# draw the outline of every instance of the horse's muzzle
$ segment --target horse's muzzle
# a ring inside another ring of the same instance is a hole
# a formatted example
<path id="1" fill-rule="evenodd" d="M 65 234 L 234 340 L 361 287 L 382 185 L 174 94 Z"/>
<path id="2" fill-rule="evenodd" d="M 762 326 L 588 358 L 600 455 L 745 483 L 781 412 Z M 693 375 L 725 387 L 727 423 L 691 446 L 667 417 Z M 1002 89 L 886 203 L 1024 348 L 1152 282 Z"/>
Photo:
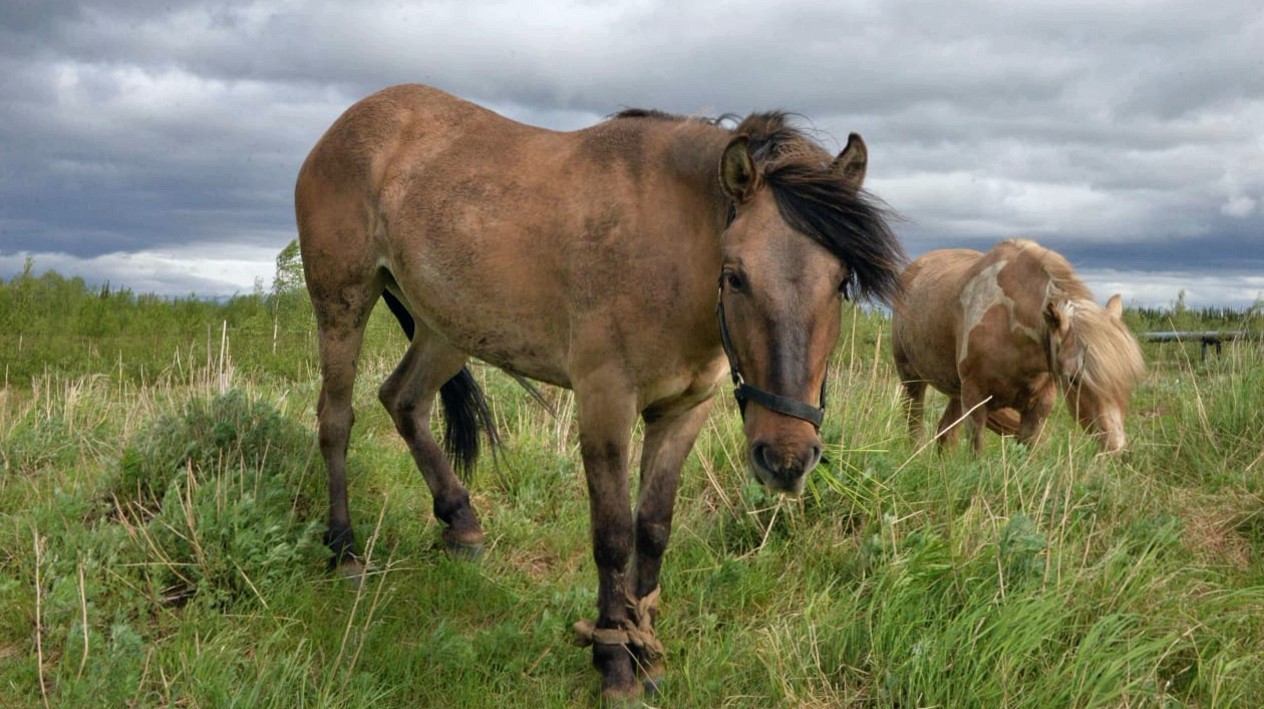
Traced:
<path id="1" fill-rule="evenodd" d="M 752 472 L 761 483 L 776 492 L 798 496 L 802 491 L 807 474 L 821 460 L 822 448 L 818 438 L 805 445 L 790 448 L 780 447 L 764 441 L 757 441 L 750 446 L 748 454 Z"/>

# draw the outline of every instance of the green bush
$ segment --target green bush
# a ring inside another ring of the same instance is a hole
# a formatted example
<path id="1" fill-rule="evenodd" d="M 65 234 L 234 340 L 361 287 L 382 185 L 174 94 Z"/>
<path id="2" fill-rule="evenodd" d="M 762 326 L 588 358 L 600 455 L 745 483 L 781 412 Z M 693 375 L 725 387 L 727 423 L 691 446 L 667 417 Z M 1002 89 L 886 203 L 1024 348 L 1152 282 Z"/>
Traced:
<path id="1" fill-rule="evenodd" d="M 61 416 L 43 417 L 32 414 L 16 424 L 0 445 L 0 472 L 9 475 L 29 475 L 44 470 L 60 468 L 72 464 L 79 453 L 77 441 L 71 433 L 65 420 Z"/>
<path id="2" fill-rule="evenodd" d="M 259 480 L 271 480 L 296 475 L 308 466 L 312 452 L 311 433 L 283 417 L 274 407 L 262 401 L 253 401 L 237 390 L 216 398 L 190 400 L 181 414 L 164 416 L 142 429 L 124 449 L 119 472 L 108 491 L 122 503 L 152 507 L 161 501 L 173 483 L 191 476 L 196 483 L 203 483 L 228 471 L 247 471 Z"/>
<path id="3" fill-rule="evenodd" d="M 315 521 L 304 526 L 297 520 L 311 518 L 300 483 L 311 462 L 311 435 L 267 404 L 235 391 L 216 398 L 189 400 L 182 414 L 161 417 L 140 431 L 124 450 L 118 474 L 108 489 L 121 514 L 142 527 L 141 546 L 158 563 L 146 564 L 148 579 L 163 602 L 182 604 L 192 597 L 220 608 L 259 593 L 259 589 L 287 575 L 303 559 L 320 552 Z"/>

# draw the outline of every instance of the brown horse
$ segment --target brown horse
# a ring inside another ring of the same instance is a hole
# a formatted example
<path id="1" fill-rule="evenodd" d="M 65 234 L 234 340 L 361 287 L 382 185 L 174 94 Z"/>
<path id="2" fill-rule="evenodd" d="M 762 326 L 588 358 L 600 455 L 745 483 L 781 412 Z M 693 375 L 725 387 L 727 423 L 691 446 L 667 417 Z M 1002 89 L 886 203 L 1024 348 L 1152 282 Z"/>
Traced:
<path id="1" fill-rule="evenodd" d="M 928 384 L 950 397 L 939 426 L 940 444 L 956 440 L 955 424 L 965 415 L 970 425 L 975 453 L 982 451 L 984 426 L 1031 444 L 1037 439 L 1052 408 L 1059 385 L 1075 418 L 1110 453 L 1126 446 L 1123 419 L 1134 385 L 1145 371 L 1137 341 L 1120 320 L 1121 306 L 1118 294 L 1102 309 L 1062 256 L 1030 240 L 1014 239 L 1001 242 L 986 254 L 962 248 L 929 252 L 910 264 L 902 276 L 903 298 L 893 312 L 893 354 L 904 386 L 910 432 L 921 435 L 924 393 Z"/>
<path id="2" fill-rule="evenodd" d="M 352 420 L 352 385 L 366 320 L 377 299 L 384 298 L 410 334 L 411 345 L 379 393 L 432 493 L 445 542 L 455 551 L 478 549 L 484 534 L 464 488 L 427 425 L 436 391 L 447 413 L 449 454 L 468 468 L 477 452 L 477 425 L 490 423 L 481 394 L 464 366 L 472 355 L 513 374 L 575 390 L 598 582 L 597 622 L 576 624 L 589 643 L 607 696 L 633 696 L 662 673 L 653 625 L 661 560 L 670 534 L 679 470 L 707 415 L 717 383 L 729 360 L 743 410 L 750 468 L 770 488 L 795 493 L 819 458 L 826 361 L 838 337 L 840 304 L 852 283 L 859 295 L 890 300 L 905 256 L 878 203 L 861 190 L 868 151 L 856 134 L 836 158 L 777 113 L 754 114 L 736 124 L 631 109 L 585 130 L 561 133 L 523 125 L 432 88 L 410 84 L 387 89 L 355 103 L 327 131 L 304 162 L 295 190 L 302 259 L 317 321 L 323 382 L 318 409 L 319 445 L 327 467 L 330 505 L 326 542 L 343 572 L 361 573 L 347 503 L 345 460 Z M 638 415 L 645 425 L 637 503 L 630 510 L 628 456 L 631 432 Z"/>

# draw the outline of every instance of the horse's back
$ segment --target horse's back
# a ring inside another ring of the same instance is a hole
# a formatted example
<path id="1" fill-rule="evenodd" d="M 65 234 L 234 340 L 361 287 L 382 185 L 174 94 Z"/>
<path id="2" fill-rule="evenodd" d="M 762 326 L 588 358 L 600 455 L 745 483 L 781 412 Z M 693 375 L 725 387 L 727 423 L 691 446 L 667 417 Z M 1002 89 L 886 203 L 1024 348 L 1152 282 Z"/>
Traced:
<path id="1" fill-rule="evenodd" d="M 357 288 L 367 293 L 384 283 L 424 325 L 458 349 L 526 376 L 568 387 L 579 358 L 633 357 L 646 377 L 657 377 L 663 361 L 697 356 L 692 350 L 664 352 L 670 342 L 694 346 L 690 334 L 711 323 L 718 254 L 709 232 L 723 217 L 713 170 L 728 133 L 708 123 L 651 116 L 610 119 L 581 130 L 562 132 L 525 125 L 431 87 L 404 84 L 371 95 L 349 107 L 318 142 L 300 172 L 296 193 L 300 240 L 310 285 L 340 296 Z M 614 338 L 612 325 L 642 316 L 656 323 Z"/>
<path id="2" fill-rule="evenodd" d="M 304 191 L 323 184 L 328 188 L 354 191 L 362 198 L 378 192 L 389 175 L 403 164 L 417 164 L 467 133 L 483 135 L 518 130 L 527 131 L 532 129 L 435 88 L 418 84 L 403 84 L 380 90 L 358 101 L 343 112 L 313 147 L 300 171 L 296 194 L 302 211 Z M 309 208 L 319 208 L 320 204 L 311 204 Z"/>
<path id="3" fill-rule="evenodd" d="M 928 252 L 911 263 L 902 274 L 903 296 L 893 309 L 893 345 L 896 361 L 903 377 L 923 380 L 945 393 L 954 393 L 960 386 L 957 370 L 958 332 L 960 317 L 959 293 L 969 270 L 984 254 L 968 249 L 946 249 Z"/>

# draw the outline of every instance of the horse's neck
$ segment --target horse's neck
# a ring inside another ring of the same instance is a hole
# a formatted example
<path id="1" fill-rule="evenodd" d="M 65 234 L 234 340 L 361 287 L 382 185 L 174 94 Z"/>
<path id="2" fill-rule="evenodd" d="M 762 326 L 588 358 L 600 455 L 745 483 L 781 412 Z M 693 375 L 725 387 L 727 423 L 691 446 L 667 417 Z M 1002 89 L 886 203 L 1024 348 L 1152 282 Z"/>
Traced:
<path id="1" fill-rule="evenodd" d="M 666 163 L 679 181 L 687 187 L 687 191 L 696 202 L 698 213 L 693 221 L 699 227 L 679 236 L 700 240 L 698 246 L 712 256 L 717 267 L 714 273 L 705 276 L 714 281 L 719 275 L 718 266 L 723 235 L 731 209 L 729 200 L 720 187 L 718 175 L 721 154 L 731 138 L 729 131 L 707 124 L 685 124 L 678 127 L 666 145 Z"/>
<path id="2" fill-rule="evenodd" d="M 727 130 L 707 123 L 692 123 L 686 122 L 663 127 L 670 132 L 663 148 L 665 163 L 674 172 L 707 194 L 715 207 L 727 201 L 720 188 L 719 177 L 720 158 L 733 135 Z"/>

